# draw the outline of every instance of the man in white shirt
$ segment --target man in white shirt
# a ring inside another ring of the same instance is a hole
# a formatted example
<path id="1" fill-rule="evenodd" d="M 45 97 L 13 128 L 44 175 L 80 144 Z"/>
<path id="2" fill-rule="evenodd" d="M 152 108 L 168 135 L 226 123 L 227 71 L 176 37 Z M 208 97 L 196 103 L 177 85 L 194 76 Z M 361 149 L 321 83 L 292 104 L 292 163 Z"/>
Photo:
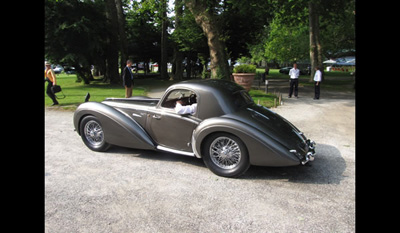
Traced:
<path id="1" fill-rule="evenodd" d="M 315 94 L 313 99 L 316 100 L 318 100 L 320 97 L 320 86 L 322 79 L 322 72 L 321 72 L 319 67 L 315 67 L 316 73 L 315 71 L 314 80 Z"/>
<path id="2" fill-rule="evenodd" d="M 290 87 L 288 99 L 292 97 L 293 90 L 293 86 L 294 88 L 294 94 L 297 99 L 298 97 L 298 78 L 300 74 L 300 70 L 298 69 L 297 68 L 297 64 L 295 63 L 294 62 L 292 70 L 291 68 L 289 72 L 290 80 Z"/>
<path id="3" fill-rule="evenodd" d="M 182 115 L 186 114 L 190 114 L 192 115 L 196 112 L 197 108 L 197 103 L 191 104 L 193 105 L 188 105 L 184 106 L 182 105 L 182 101 L 178 100 L 176 103 L 175 110 L 176 113 Z"/>

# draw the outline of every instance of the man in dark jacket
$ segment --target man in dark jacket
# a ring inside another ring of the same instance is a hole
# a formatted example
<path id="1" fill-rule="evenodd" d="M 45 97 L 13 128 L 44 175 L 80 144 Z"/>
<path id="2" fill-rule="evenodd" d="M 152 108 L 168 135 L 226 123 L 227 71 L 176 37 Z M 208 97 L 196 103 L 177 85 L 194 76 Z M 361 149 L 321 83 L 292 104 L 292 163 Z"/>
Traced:
<path id="1" fill-rule="evenodd" d="M 133 74 L 131 70 L 132 62 L 131 60 L 127 60 L 126 64 L 127 64 L 122 73 L 123 84 L 125 87 L 125 98 L 128 98 L 132 96 L 132 92 L 134 83 L 133 78 Z"/>

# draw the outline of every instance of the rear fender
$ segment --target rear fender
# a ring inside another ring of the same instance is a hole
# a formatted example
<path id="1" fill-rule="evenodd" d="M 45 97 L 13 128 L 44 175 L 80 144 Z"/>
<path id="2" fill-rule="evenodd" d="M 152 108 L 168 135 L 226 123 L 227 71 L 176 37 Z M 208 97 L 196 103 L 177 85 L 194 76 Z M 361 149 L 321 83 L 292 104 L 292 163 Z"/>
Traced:
<path id="1" fill-rule="evenodd" d="M 121 112 L 105 104 L 96 102 L 87 102 L 80 105 L 74 113 L 74 126 L 79 135 L 80 131 L 79 129 L 81 120 L 88 115 L 94 115 L 100 122 L 104 132 L 106 142 L 110 144 L 120 146 L 139 149 L 146 149 L 155 150 L 155 144 L 151 138 L 143 128 L 135 121 Z"/>
<path id="2" fill-rule="evenodd" d="M 251 126 L 237 120 L 226 118 L 219 117 L 208 119 L 200 123 L 200 124 L 193 133 L 192 142 L 193 150 L 195 153 L 196 157 L 202 157 L 203 152 L 202 143 L 211 134 L 219 132 L 224 132 L 232 134 L 240 138 L 246 146 L 249 154 L 250 164 L 262 166 L 291 166 L 300 164 L 300 160 L 281 144 L 266 134 Z"/>

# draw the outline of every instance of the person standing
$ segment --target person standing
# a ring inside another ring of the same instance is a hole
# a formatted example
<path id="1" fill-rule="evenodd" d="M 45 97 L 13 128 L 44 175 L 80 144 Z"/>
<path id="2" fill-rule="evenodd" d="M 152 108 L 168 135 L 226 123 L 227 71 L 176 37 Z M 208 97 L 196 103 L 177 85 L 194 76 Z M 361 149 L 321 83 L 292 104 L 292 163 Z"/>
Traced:
<path id="1" fill-rule="evenodd" d="M 128 98 L 132 96 L 133 84 L 134 86 L 133 76 L 132 69 L 131 71 L 132 62 L 131 60 L 127 60 L 126 64 L 127 64 L 123 71 L 122 75 L 123 83 L 124 87 L 125 85 L 125 98 Z"/>
<path id="2" fill-rule="evenodd" d="M 298 68 L 297 70 L 297 65 L 298 64 L 294 63 L 293 68 L 289 70 L 290 82 L 290 88 L 288 98 L 291 98 L 292 96 L 293 90 L 294 88 L 294 95 L 297 99 L 298 97 L 298 78 L 300 74 L 300 70 Z"/>
<path id="3" fill-rule="evenodd" d="M 46 94 L 51 98 L 53 102 L 52 106 L 57 105 L 59 104 L 56 98 L 54 92 L 53 94 L 52 88 L 55 84 L 56 86 L 56 77 L 54 72 L 51 67 L 51 65 L 49 62 L 45 62 L 45 68 L 46 66 L 45 73 L 45 81 L 49 82 L 48 83 L 46 91 Z"/>
<path id="4" fill-rule="evenodd" d="M 320 86 L 322 79 L 322 72 L 321 72 L 319 67 L 315 67 L 316 72 L 315 73 L 314 78 L 314 82 L 315 94 L 313 99 L 315 100 L 319 100 L 320 96 Z"/>

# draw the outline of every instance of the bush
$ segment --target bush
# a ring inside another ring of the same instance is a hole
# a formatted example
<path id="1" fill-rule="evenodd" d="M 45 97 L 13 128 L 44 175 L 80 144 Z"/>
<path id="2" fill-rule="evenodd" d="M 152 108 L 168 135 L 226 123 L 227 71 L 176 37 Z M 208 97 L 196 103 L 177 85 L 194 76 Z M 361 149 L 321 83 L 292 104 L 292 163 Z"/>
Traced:
<path id="1" fill-rule="evenodd" d="M 235 67 L 234 66 L 233 73 L 256 73 L 256 66 L 254 65 L 244 64 L 240 64 L 242 65 L 239 65 Z"/>

